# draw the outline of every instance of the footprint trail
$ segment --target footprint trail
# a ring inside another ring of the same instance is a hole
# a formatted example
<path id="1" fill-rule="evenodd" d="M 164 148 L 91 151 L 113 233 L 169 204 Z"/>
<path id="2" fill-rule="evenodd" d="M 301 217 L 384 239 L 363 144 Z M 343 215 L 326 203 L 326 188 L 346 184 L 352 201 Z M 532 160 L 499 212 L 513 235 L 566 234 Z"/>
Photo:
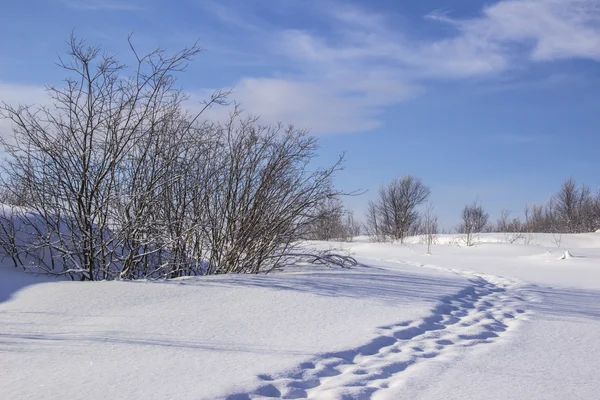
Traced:
<path id="1" fill-rule="evenodd" d="M 390 326 L 380 327 L 376 336 L 367 343 L 354 349 L 323 354 L 308 362 L 300 364 L 295 372 L 287 375 L 260 375 L 263 385 L 253 392 L 229 396 L 227 400 L 239 400 L 272 398 L 295 399 L 369 399 L 377 392 L 384 391 L 391 386 L 401 385 L 411 367 L 436 360 L 448 360 L 466 348 L 494 342 L 518 324 L 520 320 L 527 319 L 525 296 L 521 292 L 519 283 L 507 278 L 462 271 L 418 265 L 424 267 L 445 270 L 469 277 L 470 285 L 454 295 L 443 298 L 438 306 L 433 309 L 431 314 L 422 320 L 401 322 Z"/>

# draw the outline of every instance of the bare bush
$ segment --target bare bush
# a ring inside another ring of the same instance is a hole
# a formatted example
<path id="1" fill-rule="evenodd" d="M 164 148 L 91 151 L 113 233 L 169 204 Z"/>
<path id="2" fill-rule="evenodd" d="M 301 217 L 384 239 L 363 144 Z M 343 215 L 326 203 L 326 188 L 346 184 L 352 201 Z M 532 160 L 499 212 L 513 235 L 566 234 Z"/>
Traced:
<path id="1" fill-rule="evenodd" d="M 13 107 L 4 103 L 1 114 L 12 121 L 14 128 L 13 142 L 3 139 L 4 149 L 9 156 L 5 165 L 5 174 L 27 189 L 27 206 L 43 219 L 47 235 L 38 236 L 32 245 L 52 251 L 40 260 L 42 267 L 53 273 L 46 259 L 62 258 L 63 270 L 89 280 L 105 278 L 113 256 L 113 250 L 108 245 L 115 239 L 109 231 L 110 215 L 109 206 L 115 195 L 117 166 L 126 158 L 152 128 L 152 123 L 163 114 L 168 114 L 181 100 L 179 93 L 173 86 L 175 81 L 173 74 L 183 69 L 186 63 L 201 50 L 197 47 L 187 48 L 171 56 L 159 50 L 137 59 L 136 76 L 132 79 L 122 78 L 125 66 L 112 57 L 103 55 L 100 48 L 90 46 L 71 35 L 69 60 L 60 60 L 60 66 L 73 75 L 66 80 L 66 88 L 49 87 L 48 93 L 54 102 L 53 108 Z"/>
<path id="2" fill-rule="evenodd" d="M 502 210 L 494 228 L 495 232 L 512 233 L 518 233 L 523 232 L 524 228 L 523 224 L 519 218 L 513 217 L 515 218 L 510 218 L 510 211 L 506 210 Z"/>
<path id="3" fill-rule="evenodd" d="M 524 225 L 519 218 L 510 218 L 510 212 L 507 210 L 502 210 L 495 225 L 492 229 L 493 231 L 498 232 L 504 233 L 505 240 L 511 244 L 515 243 L 519 241 L 528 241 L 525 234 L 524 229 L 525 229 Z"/>
<path id="4" fill-rule="evenodd" d="M 0 114 L 13 122 L 15 137 L 1 141 L 7 156 L 2 176 L 4 198 L 21 207 L 5 208 L 1 216 L 0 241 L 5 253 L 21 266 L 33 262 L 42 272 L 67 276 L 81 280 L 151 278 L 170 278 L 185 275 L 265 272 L 303 258 L 318 259 L 321 253 L 309 251 L 297 246 L 302 235 L 318 215 L 318 206 L 342 194 L 332 186 L 332 176 L 341 168 L 342 156 L 334 165 L 316 169 L 309 166 L 316 153 L 317 141 L 304 131 L 281 125 L 261 125 L 256 118 L 242 118 L 236 110 L 227 124 L 217 124 L 199 120 L 203 110 L 211 105 L 225 103 L 227 93 L 215 92 L 199 113 L 189 114 L 181 108 L 184 98 L 174 78 L 201 49 L 194 45 L 171 55 L 159 49 L 141 57 L 131 45 L 136 62 L 132 76 L 125 77 L 126 67 L 114 58 L 71 36 L 68 61 L 61 60 L 60 64 L 70 75 L 64 88 L 50 87 L 48 93 L 55 103 L 50 108 L 2 105 Z M 324 263 L 348 262 L 347 258 L 325 254 Z"/>
<path id="5" fill-rule="evenodd" d="M 208 241 L 209 273 L 252 272 L 267 271 L 287 263 L 287 259 L 298 254 L 296 244 L 319 216 L 320 207 L 324 202 L 343 194 L 333 188 L 332 175 L 341 168 L 342 156 L 334 165 L 314 170 L 309 169 L 308 164 L 316 156 L 317 140 L 305 132 L 291 127 L 258 125 L 252 120 L 233 121 L 224 128 L 222 153 L 224 167 L 212 174 L 214 178 L 208 181 L 202 206 L 206 221 L 201 228 L 203 235 Z"/>
<path id="6" fill-rule="evenodd" d="M 559 249 L 562 245 L 563 234 L 559 232 L 555 233 L 552 233 L 552 241 Z"/>

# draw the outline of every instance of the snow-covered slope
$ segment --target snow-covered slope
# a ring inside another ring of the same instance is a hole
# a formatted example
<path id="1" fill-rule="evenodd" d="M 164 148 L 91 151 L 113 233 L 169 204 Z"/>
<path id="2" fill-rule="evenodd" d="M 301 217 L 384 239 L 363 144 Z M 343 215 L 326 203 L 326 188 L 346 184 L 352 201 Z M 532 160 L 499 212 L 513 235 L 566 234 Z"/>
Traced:
<path id="1" fill-rule="evenodd" d="M 168 282 L 57 282 L 26 275 L 7 266 L 0 268 L 0 398 L 138 399 L 295 398 L 333 399 L 432 399 L 436 398 L 539 399 L 594 398 L 600 387 L 595 375 L 600 368 L 600 263 L 600 234 L 563 236 L 559 248 L 550 236 L 538 235 L 538 244 L 502 244 L 503 235 L 482 235 L 477 246 L 468 247 L 457 245 L 454 237 L 443 237 L 428 256 L 423 245 L 376 244 L 365 241 L 338 245 L 353 253 L 363 266 L 348 270 L 315 268 L 264 276 L 227 276 L 182 279 Z M 574 258 L 558 259 L 568 249 Z"/>

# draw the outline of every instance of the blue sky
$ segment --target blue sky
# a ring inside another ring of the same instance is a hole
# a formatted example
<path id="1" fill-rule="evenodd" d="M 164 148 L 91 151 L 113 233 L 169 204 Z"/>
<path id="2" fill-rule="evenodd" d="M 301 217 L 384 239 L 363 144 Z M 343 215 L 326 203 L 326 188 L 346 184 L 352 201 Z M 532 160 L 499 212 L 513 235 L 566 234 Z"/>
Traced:
<path id="1" fill-rule="evenodd" d="M 142 51 L 160 47 L 176 50 L 197 40 L 206 49 L 180 78 L 181 85 L 197 100 L 216 87 L 235 88 L 232 96 L 246 111 L 260 115 L 266 121 L 281 121 L 308 128 L 321 138 L 321 163 L 329 162 L 346 150 L 346 169 L 338 175 L 337 185 L 345 189 L 369 189 L 365 196 L 348 199 L 349 206 L 360 213 L 380 185 L 406 173 L 421 177 L 432 190 L 432 198 L 443 226 L 450 228 L 456 224 L 461 207 L 477 198 L 494 217 L 503 207 L 518 215 L 526 204 L 544 202 L 569 175 L 595 189 L 599 187 L 598 160 L 600 113 L 600 0 L 512 0 L 483 2 L 472 0 L 441 1 L 241 0 L 204 1 L 128 0 L 32 0 L 25 2 L 4 2 L 0 16 L 0 100 L 25 103 L 44 102 L 43 85 L 60 82 L 65 73 L 53 64 L 59 54 L 65 51 L 70 31 L 127 59 L 127 35 L 134 30 L 134 43 Z"/>

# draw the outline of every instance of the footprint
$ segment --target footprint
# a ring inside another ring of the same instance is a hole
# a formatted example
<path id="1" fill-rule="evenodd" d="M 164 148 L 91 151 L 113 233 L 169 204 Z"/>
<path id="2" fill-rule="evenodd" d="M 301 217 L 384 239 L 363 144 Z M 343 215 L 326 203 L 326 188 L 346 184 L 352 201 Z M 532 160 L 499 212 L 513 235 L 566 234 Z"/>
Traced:
<path id="1" fill-rule="evenodd" d="M 315 374 L 319 378 L 331 377 L 336 376 L 341 374 L 342 372 L 334 368 L 328 367 L 326 367 L 320 371 Z"/>
<path id="2" fill-rule="evenodd" d="M 302 369 L 315 369 L 316 367 L 314 363 L 310 362 L 305 362 L 303 363 L 302 363 L 298 366 Z"/>
<path id="3" fill-rule="evenodd" d="M 226 397 L 226 400 L 251 400 L 251 397 L 247 394 L 243 394 L 243 393 L 241 394 L 236 394 L 230 395 Z"/>
<path id="4" fill-rule="evenodd" d="M 382 367 L 382 372 L 391 376 L 391 375 L 404 371 L 409 366 L 413 363 L 412 359 L 411 361 L 405 362 L 400 362 L 392 364 L 383 368 Z"/>
<path id="5" fill-rule="evenodd" d="M 422 329 L 417 327 L 413 327 L 398 331 L 394 332 L 394 337 L 401 340 L 408 340 L 412 339 L 417 336 L 422 334 L 426 332 Z"/>
<path id="6" fill-rule="evenodd" d="M 256 394 L 257 394 L 264 397 L 275 398 L 280 398 L 281 396 L 281 392 L 274 385 L 270 384 L 269 385 L 263 386 L 256 390 Z"/>
<path id="7" fill-rule="evenodd" d="M 466 340 L 475 340 L 488 339 L 498 337 L 496 333 L 488 331 L 483 332 L 471 334 L 465 334 L 459 335 L 459 338 Z"/>
<path id="8" fill-rule="evenodd" d="M 308 379 L 310 380 L 298 381 L 294 381 L 289 383 L 288 386 L 293 388 L 306 389 L 311 389 L 317 387 L 322 383 L 319 379 Z"/>
<path id="9" fill-rule="evenodd" d="M 291 388 L 283 397 L 282 395 L 282 399 L 304 399 L 308 397 L 308 393 L 303 389 L 297 388 Z"/>
<path id="10" fill-rule="evenodd" d="M 374 339 L 369 343 L 358 348 L 355 352 L 361 355 L 366 356 L 377 354 L 380 350 L 384 348 L 393 345 L 398 341 L 394 337 L 388 336 L 381 336 Z"/>

